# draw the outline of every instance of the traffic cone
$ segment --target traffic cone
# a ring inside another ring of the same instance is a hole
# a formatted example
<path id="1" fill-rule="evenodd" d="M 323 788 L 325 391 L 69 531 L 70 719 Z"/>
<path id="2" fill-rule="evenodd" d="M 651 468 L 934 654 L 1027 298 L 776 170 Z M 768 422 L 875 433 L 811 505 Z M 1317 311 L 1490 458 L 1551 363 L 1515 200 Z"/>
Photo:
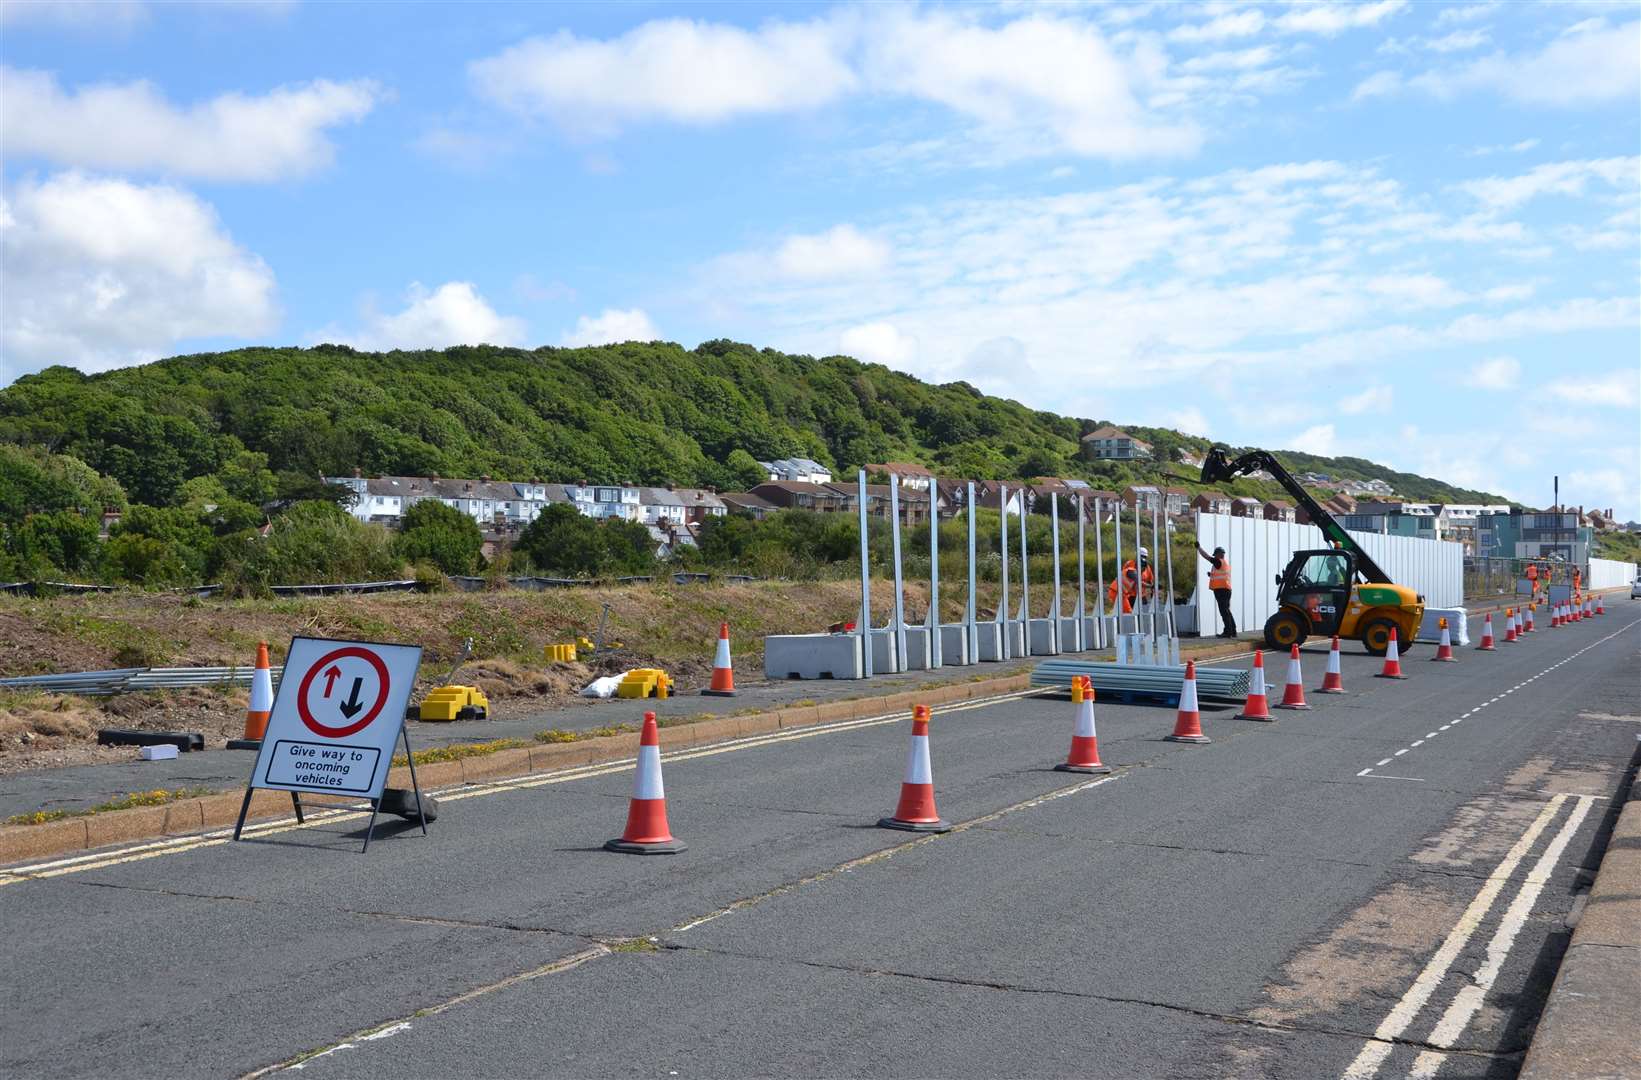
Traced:
<path id="1" fill-rule="evenodd" d="M 1514 609 L 1506 608 L 1506 631 L 1504 639 L 1504 643 L 1516 643 L 1517 637 Z"/>
<path id="2" fill-rule="evenodd" d="M 655 712 L 645 712 L 641 734 L 634 789 L 624 834 L 619 838 L 608 840 L 604 846 L 606 850 L 624 853 L 644 854 L 673 853 L 685 850 L 685 845 L 671 835 L 667 819 L 656 717 Z"/>
<path id="3" fill-rule="evenodd" d="M 1275 707 L 1294 710 L 1307 710 L 1311 708 L 1305 700 L 1303 687 L 1301 662 L 1298 644 L 1296 643 L 1291 646 L 1286 684 L 1282 701 Z"/>
<path id="4" fill-rule="evenodd" d="M 728 622 L 723 622 L 721 626 L 710 686 L 701 693 L 706 696 L 737 696 L 734 688 Z"/>
<path id="5" fill-rule="evenodd" d="M 1333 635 L 1324 680 L 1317 692 L 1328 694 L 1342 694 L 1346 692 L 1343 687 L 1340 660 L 1340 649 L 1338 635 Z"/>
<path id="6" fill-rule="evenodd" d="M 1602 616 L 1605 614 L 1604 606 L 1604 602 L 1601 597 L 1597 597 L 1595 601 L 1595 615 Z"/>
<path id="7" fill-rule="evenodd" d="M 227 748 L 259 750 L 266 731 L 273 700 L 271 677 L 267 643 L 259 642 L 256 665 L 253 675 L 243 737 L 227 741 Z"/>
<path id="8" fill-rule="evenodd" d="M 1264 669 L 1261 651 L 1255 651 L 1248 692 L 1243 711 L 1237 715 L 1237 719 L 1274 721 L 1270 711 L 1267 689 L 1264 676 Z"/>
<path id="9" fill-rule="evenodd" d="M 1375 677 L 1393 679 L 1407 679 L 1402 671 L 1399 657 L 1398 638 L 1396 627 L 1391 627 L 1390 634 L 1383 670 Z"/>
<path id="10" fill-rule="evenodd" d="M 1452 647 L 1449 626 L 1446 618 L 1439 619 L 1440 637 L 1436 654 L 1432 657 L 1432 661 L 1451 662 L 1456 662 Z"/>
<path id="11" fill-rule="evenodd" d="M 1582 609 L 1582 603 L 1574 605 L 1572 613 L 1572 621 L 1576 623 L 1582 621 L 1583 616 Z"/>
<path id="12" fill-rule="evenodd" d="M 1560 628 L 1563 624 L 1563 606 L 1558 604 L 1554 606 L 1552 618 L 1552 628 Z"/>
<path id="13" fill-rule="evenodd" d="M 1200 714 L 1195 676 L 1194 659 L 1187 662 L 1175 728 L 1172 734 L 1164 737 L 1168 741 L 1205 744 L 1212 741 L 1201 731 Z"/>
<path id="14" fill-rule="evenodd" d="M 928 744 L 929 706 L 917 704 L 914 708 L 911 743 L 898 805 L 894 815 L 878 820 L 879 827 L 918 832 L 946 832 L 953 827 L 940 818 L 936 809 Z"/>
<path id="15" fill-rule="evenodd" d="M 1484 625 L 1481 640 L 1477 648 L 1483 651 L 1494 651 L 1495 648 L 1491 613 L 1487 613 L 1484 618 Z"/>
<path id="16" fill-rule="evenodd" d="M 1073 738 L 1067 760 L 1055 766 L 1056 770 L 1062 771 L 1097 774 L 1110 773 L 1111 769 L 1100 761 L 1098 752 L 1094 709 L 1095 693 L 1089 676 L 1075 676 L 1071 689 L 1072 702 L 1076 707 Z"/>
<path id="17" fill-rule="evenodd" d="M 1536 632 L 1535 619 L 1535 615 L 1536 605 L 1530 604 L 1526 610 L 1524 632 L 1529 633 Z"/>

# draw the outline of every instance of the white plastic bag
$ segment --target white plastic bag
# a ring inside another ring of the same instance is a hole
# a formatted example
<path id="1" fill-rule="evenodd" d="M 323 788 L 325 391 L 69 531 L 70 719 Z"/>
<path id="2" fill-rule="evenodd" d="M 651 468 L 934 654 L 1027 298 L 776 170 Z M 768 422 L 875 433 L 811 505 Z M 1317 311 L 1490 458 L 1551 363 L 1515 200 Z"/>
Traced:
<path id="1" fill-rule="evenodd" d="M 613 696 L 626 673 L 602 677 L 596 679 L 581 691 L 581 696 L 603 699 L 607 699 Z"/>

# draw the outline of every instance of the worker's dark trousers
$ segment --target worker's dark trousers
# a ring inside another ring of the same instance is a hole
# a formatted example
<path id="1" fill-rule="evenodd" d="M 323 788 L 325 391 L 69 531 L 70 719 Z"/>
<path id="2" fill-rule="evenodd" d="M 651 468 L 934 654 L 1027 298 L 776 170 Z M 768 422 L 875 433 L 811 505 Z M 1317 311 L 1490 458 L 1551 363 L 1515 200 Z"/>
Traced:
<path id="1" fill-rule="evenodd" d="M 1232 589 L 1227 588 L 1213 590 L 1223 625 L 1222 633 L 1229 636 L 1235 636 L 1237 632 L 1235 620 L 1231 610 Z"/>

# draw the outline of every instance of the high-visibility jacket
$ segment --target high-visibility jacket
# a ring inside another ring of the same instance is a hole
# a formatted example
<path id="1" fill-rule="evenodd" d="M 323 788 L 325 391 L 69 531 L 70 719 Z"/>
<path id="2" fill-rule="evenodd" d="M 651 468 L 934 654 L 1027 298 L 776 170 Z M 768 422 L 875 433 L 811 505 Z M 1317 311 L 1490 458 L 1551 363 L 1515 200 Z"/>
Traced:
<path id="1" fill-rule="evenodd" d="M 1526 577 L 1531 581 L 1536 583 L 1539 573 L 1537 566 L 1530 563 L 1526 569 Z"/>
<path id="2" fill-rule="evenodd" d="M 1122 613 L 1132 613 L 1132 602 L 1137 594 L 1136 580 L 1143 582 L 1147 597 L 1152 595 L 1154 583 L 1154 574 L 1152 568 L 1147 566 L 1142 573 L 1136 574 L 1136 566 L 1134 560 L 1127 560 L 1119 576 L 1122 584 L 1123 598 Z M 1115 608 L 1119 581 L 1114 580 L 1107 586 L 1107 601 Z"/>
<path id="3" fill-rule="evenodd" d="M 1220 556 L 1218 568 L 1211 568 L 1208 578 L 1210 590 L 1231 589 L 1231 567 L 1227 557 Z"/>

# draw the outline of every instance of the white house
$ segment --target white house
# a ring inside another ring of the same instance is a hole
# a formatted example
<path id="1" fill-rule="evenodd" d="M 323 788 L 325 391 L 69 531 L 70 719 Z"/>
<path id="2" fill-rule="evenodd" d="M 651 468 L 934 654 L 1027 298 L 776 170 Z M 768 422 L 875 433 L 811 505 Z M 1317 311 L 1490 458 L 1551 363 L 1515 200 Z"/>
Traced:
<path id="1" fill-rule="evenodd" d="M 565 485 L 565 491 L 572 504 L 583 514 L 596 518 L 618 518 L 631 521 L 641 520 L 640 488 L 616 485 L 591 485 L 579 484 Z"/>
<path id="2" fill-rule="evenodd" d="M 756 463 L 767 472 L 769 480 L 773 482 L 796 482 L 822 484 L 831 482 L 833 477 L 827 468 L 810 459 L 802 458 L 790 458 Z"/>

